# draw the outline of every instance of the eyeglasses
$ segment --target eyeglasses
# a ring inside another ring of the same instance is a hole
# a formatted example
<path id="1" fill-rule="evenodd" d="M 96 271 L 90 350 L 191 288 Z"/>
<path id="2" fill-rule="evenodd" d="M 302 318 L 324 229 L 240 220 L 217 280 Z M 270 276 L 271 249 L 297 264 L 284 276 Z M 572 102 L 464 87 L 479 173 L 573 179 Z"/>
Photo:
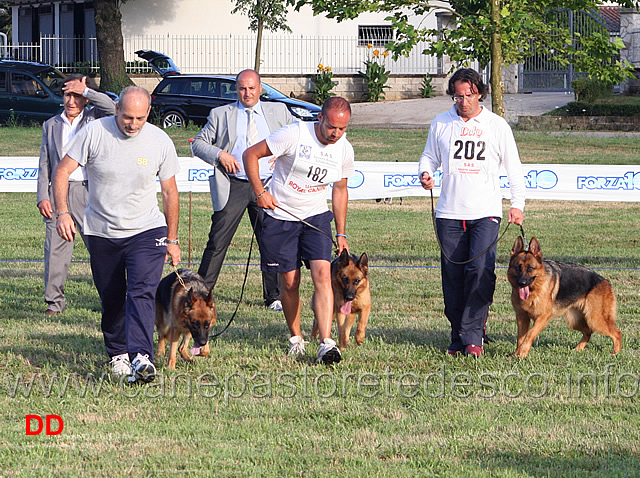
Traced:
<path id="1" fill-rule="evenodd" d="M 452 96 L 452 100 L 456 102 L 462 102 L 465 100 L 468 102 L 472 101 L 476 96 L 479 96 L 476 94 L 469 94 L 471 95 L 466 95 L 462 96 L 460 95 Z"/>

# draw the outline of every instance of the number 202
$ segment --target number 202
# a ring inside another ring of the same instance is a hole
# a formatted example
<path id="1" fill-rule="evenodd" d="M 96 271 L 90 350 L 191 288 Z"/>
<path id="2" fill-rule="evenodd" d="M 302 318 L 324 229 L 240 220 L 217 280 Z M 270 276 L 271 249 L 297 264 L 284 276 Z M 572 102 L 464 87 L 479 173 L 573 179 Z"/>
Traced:
<path id="1" fill-rule="evenodd" d="M 454 159 L 458 159 L 471 160 L 475 159 L 480 160 L 486 160 L 484 154 L 486 146 L 484 141 L 478 141 L 477 144 L 478 152 L 476 157 L 475 151 L 476 149 L 476 143 L 471 140 L 464 142 L 461 140 L 455 140 L 454 146 L 457 148 L 454 154 Z M 462 157 L 461 153 L 464 153 L 464 158 Z"/>

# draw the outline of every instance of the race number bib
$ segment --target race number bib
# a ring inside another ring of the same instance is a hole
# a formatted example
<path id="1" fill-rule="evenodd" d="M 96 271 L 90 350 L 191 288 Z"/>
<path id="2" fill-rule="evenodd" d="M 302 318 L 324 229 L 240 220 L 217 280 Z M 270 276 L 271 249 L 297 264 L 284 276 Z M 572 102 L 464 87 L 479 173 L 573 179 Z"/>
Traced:
<path id="1" fill-rule="evenodd" d="M 290 174 L 287 180 L 287 186 L 302 194 L 312 193 L 316 193 L 325 189 L 327 185 L 339 181 L 342 175 L 341 162 L 338 157 L 340 151 L 333 148 L 320 148 L 316 146 L 304 144 L 300 144 L 298 148 L 296 159 Z"/>
<path id="2" fill-rule="evenodd" d="M 487 136 L 482 129 L 477 126 L 465 126 L 460 127 L 452 136 L 450 148 L 449 167 L 451 174 L 465 175 L 470 176 L 487 175 L 487 164 L 486 160 L 488 151 L 488 145 L 486 141 Z"/>

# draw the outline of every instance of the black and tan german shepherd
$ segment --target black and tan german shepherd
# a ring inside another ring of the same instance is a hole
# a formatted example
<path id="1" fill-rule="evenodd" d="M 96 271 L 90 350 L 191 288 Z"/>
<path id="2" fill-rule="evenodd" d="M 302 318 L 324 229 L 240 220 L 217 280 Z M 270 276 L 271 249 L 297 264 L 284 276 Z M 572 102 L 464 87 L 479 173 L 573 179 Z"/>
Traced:
<path id="1" fill-rule="evenodd" d="M 593 331 L 608 336 L 613 340 L 613 354 L 618 353 L 621 349 L 621 332 L 616 327 L 617 307 L 616 298 L 609 281 L 593 271 L 580 265 L 543 259 L 539 243 L 535 237 L 531 239 L 529 250 L 525 252 L 522 238 L 518 237 L 513 246 L 508 271 L 508 279 L 512 287 L 511 301 L 516 314 L 517 326 L 517 346 L 515 355 L 522 358 L 527 356 L 534 341 L 552 317 L 565 314 L 570 328 L 582 332 L 583 338 L 574 349 L 582 350 L 589 341 Z M 532 319 L 535 323 L 529 329 Z"/>
<path id="2" fill-rule="evenodd" d="M 339 344 L 341 349 L 347 347 L 350 341 L 350 332 L 358 314 L 358 321 L 355 338 L 357 344 L 361 345 L 364 341 L 371 305 L 370 286 L 368 276 L 368 257 L 365 252 L 358 258 L 344 249 L 339 257 L 332 261 L 331 266 L 332 287 L 334 298 L 333 316 L 337 322 L 339 334 Z M 318 333 L 317 323 L 314 322 L 312 336 L 317 337 Z"/>
<path id="3" fill-rule="evenodd" d="M 155 324 L 159 335 L 158 350 L 158 356 L 163 357 L 165 353 L 166 341 L 170 341 L 170 353 L 168 363 L 168 369 L 175 369 L 178 349 L 183 358 L 190 362 L 192 358 L 187 349 L 191 336 L 194 340 L 194 347 L 190 350 L 190 354 L 205 357 L 210 353 L 208 341 L 209 330 L 216 323 L 217 315 L 212 289 L 207 288 L 201 276 L 188 269 L 179 269 L 178 273 L 184 285 L 180 281 L 175 271 L 161 280 L 157 290 L 156 299 L 156 315 Z M 182 340 L 178 348 L 178 341 L 182 335 Z"/>

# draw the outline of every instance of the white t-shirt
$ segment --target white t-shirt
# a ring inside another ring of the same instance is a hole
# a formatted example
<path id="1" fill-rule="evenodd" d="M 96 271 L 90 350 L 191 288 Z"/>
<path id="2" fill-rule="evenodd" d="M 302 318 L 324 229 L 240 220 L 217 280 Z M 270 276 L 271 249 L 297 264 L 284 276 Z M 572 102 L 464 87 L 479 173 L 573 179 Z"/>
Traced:
<path id="1" fill-rule="evenodd" d="M 334 144 L 324 145 L 317 140 L 313 122 L 297 122 L 281 128 L 270 135 L 266 140 L 268 147 L 277 158 L 269 189 L 275 200 L 285 209 L 302 220 L 328 211 L 325 189 L 333 183 L 352 176 L 355 172 L 353 147 L 344 136 Z M 298 220 L 280 208 L 265 211 L 275 218 L 288 221 Z"/>
<path id="2" fill-rule="evenodd" d="M 524 211 L 526 188 L 518 151 L 511 129 L 504 119 L 483 107 L 479 115 L 466 121 L 459 116 L 455 104 L 450 111 L 438 115 L 431 124 L 428 138 L 419 163 L 419 175 L 426 171 L 432 176 L 435 171 L 441 167 L 443 172 L 441 193 L 435 210 L 437 218 L 468 220 L 494 216 L 502 217 L 502 195 L 500 187 L 500 167 L 504 164 L 510 185 L 511 197 L 511 207 Z"/>
<path id="3" fill-rule="evenodd" d="M 130 137 L 121 132 L 117 126 L 115 117 L 107 117 L 89 123 L 76 134 L 69 146 L 68 155 L 85 168 L 89 185 L 89 198 L 84 217 L 84 234 L 109 238 L 125 238 L 158 227 L 167 226 L 164 214 L 159 210 L 157 198 L 156 180 L 165 181 L 176 175 L 179 170 L 179 164 L 174 144 L 165 132 L 153 125 L 145 123 L 139 133 Z"/>

